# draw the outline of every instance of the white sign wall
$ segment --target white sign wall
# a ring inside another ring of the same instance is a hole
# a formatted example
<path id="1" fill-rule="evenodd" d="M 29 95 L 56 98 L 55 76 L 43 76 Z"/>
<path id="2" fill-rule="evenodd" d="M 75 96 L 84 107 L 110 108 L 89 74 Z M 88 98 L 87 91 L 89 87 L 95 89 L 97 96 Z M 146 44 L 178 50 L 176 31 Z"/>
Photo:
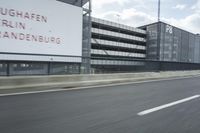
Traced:
<path id="1" fill-rule="evenodd" d="M 70 5 L 60 2 L 53 0 L 0 0 L 0 60 L 28 60 L 48 61 L 57 60 L 58 56 L 62 56 L 58 60 L 68 62 L 63 56 L 82 56 L 82 8 Z M 18 55 L 14 58 L 13 53 Z M 45 56 L 41 60 L 41 56 Z M 30 55 L 32 56 L 26 56 L 26 54 Z M 6 53 L 8 56 L 5 56 Z M 8 54 L 12 54 L 11 56 Z M 56 55 L 55 57 L 52 55 Z M 1 55 L 4 54 L 4 56 Z"/>

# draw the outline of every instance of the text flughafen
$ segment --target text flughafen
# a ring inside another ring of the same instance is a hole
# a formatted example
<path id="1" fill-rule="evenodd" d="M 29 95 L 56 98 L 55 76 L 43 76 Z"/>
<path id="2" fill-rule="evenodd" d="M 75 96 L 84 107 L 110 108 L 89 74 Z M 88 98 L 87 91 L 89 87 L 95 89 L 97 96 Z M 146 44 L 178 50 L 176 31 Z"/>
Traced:
<path id="1" fill-rule="evenodd" d="M 51 37 L 43 35 L 34 35 L 29 33 L 15 32 L 10 32 L 10 30 L 6 31 L 1 31 L 0 29 L 0 39 L 10 39 L 27 41 L 32 42 L 36 42 L 52 44 L 61 44 L 61 40 L 59 37 L 55 37 L 51 36 Z M 7 16 L 6 17 L 6 18 L 10 17 L 14 18 L 18 18 L 23 19 L 29 21 L 34 21 L 42 24 L 43 23 L 48 23 L 48 18 L 49 17 L 34 13 L 20 11 L 13 9 L 4 8 L 0 7 L 0 16 Z M 27 26 L 25 22 L 23 21 L 24 22 L 15 21 L 7 19 L 0 19 L 0 27 L 4 28 L 4 29 L 8 28 L 15 29 L 24 30 L 24 32 L 27 28 Z M 1 18 L 3 17 L 0 17 Z"/>

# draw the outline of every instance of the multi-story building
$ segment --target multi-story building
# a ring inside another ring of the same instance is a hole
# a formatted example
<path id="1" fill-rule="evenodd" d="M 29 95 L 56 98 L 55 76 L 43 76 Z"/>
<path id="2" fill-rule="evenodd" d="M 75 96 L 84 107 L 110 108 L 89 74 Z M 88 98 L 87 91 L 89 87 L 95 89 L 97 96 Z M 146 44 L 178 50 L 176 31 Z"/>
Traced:
<path id="1" fill-rule="evenodd" d="M 153 71 L 166 70 L 178 70 L 199 69 L 200 59 L 200 35 L 196 35 L 186 31 L 167 24 L 162 22 L 158 22 L 137 28 L 105 20 L 95 18 L 91 18 L 91 0 L 68 0 L 46 1 L 42 1 L 44 5 L 49 5 L 44 8 L 36 6 L 42 2 L 32 0 L 26 3 L 22 0 L 18 0 L 18 4 L 13 4 L 5 0 L 0 1 L 1 6 L 0 15 L 1 18 L 0 23 L 1 28 L 0 31 L 0 75 L 13 75 L 68 74 L 92 73 L 115 72 Z M 37 15 L 32 12 L 32 8 L 36 12 L 41 13 L 40 17 L 44 20 L 44 23 L 37 23 L 29 20 L 21 22 L 13 30 L 10 21 L 18 22 L 19 17 L 24 20 L 23 13 L 33 16 Z M 8 12 L 14 13 L 16 17 L 11 16 Z M 51 11 L 52 7 L 58 10 L 55 11 Z M 26 7 L 21 5 L 26 4 Z"/>
<path id="2" fill-rule="evenodd" d="M 194 34 L 179 28 L 170 25 L 162 22 L 158 22 L 156 23 L 155 23 L 140 27 L 141 28 L 147 31 L 148 35 L 147 40 L 147 59 L 153 60 L 166 61 L 181 62 L 196 63 L 200 63 L 200 35 L 198 34 Z"/>
<path id="3" fill-rule="evenodd" d="M 114 71 L 115 69 L 119 69 L 122 71 L 131 71 L 131 68 L 139 66 L 144 65 L 143 63 L 135 61 L 130 61 L 125 59 L 145 59 L 146 57 L 146 31 L 141 29 L 135 28 L 121 24 L 116 23 L 109 21 L 104 20 L 95 18 L 92 18 L 92 27 L 91 32 L 92 30 L 91 47 L 91 66 L 96 72 L 96 70 L 103 71 Z"/>

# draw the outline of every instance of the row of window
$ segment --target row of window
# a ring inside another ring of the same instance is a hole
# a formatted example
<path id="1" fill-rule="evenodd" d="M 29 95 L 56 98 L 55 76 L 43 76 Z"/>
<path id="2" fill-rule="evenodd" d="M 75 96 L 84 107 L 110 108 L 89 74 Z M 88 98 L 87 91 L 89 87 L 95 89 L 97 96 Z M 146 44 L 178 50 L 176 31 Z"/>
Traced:
<path id="1" fill-rule="evenodd" d="M 0 64 L 0 69 L 6 68 L 7 66 L 7 64 Z"/>
<path id="2" fill-rule="evenodd" d="M 144 54 L 137 53 L 123 52 L 117 51 L 103 50 L 91 49 L 91 54 L 104 55 L 116 56 L 131 57 L 144 58 L 147 56 Z"/>
<path id="3" fill-rule="evenodd" d="M 44 63 L 9 63 L 9 71 L 10 75 L 32 75 L 39 74 L 37 75 L 44 74 L 76 74 L 80 73 L 80 65 L 78 64 L 73 64 L 55 63 L 50 63 L 52 64 Z M 8 65 L 5 63 L 0 63 L 0 75 L 7 75 L 7 69 Z"/>
<path id="4" fill-rule="evenodd" d="M 91 64 L 94 65 L 117 65 L 132 66 L 136 66 L 141 65 L 139 66 L 144 65 L 144 62 L 132 61 L 124 61 L 110 60 L 91 60 Z"/>
<path id="5" fill-rule="evenodd" d="M 92 28 L 92 33 L 100 34 L 104 35 L 111 36 L 115 37 L 120 38 L 131 40 L 143 42 L 146 42 L 146 39 L 145 38 L 133 36 L 129 35 L 116 32 L 109 31 L 95 28 Z"/>
<path id="6" fill-rule="evenodd" d="M 115 46 L 119 47 L 130 48 L 142 50 L 146 50 L 146 47 L 144 46 L 137 45 L 125 43 L 118 42 L 112 41 L 103 40 L 99 39 L 92 39 L 91 42 L 95 44 L 99 44 L 111 46 Z"/>
<path id="7" fill-rule="evenodd" d="M 117 23 L 113 22 L 100 19 L 94 18 L 92 18 L 92 22 L 100 23 L 101 24 L 108 25 L 113 27 L 120 28 L 122 29 L 131 31 L 136 32 L 143 34 L 146 34 L 146 31 L 136 28 L 131 27 L 126 25 L 124 25 Z"/>

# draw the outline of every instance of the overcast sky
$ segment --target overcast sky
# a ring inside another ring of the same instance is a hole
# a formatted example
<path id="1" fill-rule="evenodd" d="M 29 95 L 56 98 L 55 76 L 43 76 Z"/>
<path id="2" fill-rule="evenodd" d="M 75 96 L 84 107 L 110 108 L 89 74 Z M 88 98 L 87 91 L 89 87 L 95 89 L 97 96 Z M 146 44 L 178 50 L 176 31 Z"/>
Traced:
<path id="1" fill-rule="evenodd" d="M 157 16 L 158 0 L 94 0 L 92 1 L 93 7 L 93 11 L 92 15 L 95 17 L 122 23 L 128 25 L 135 27 L 136 27 L 157 21 Z M 194 33 L 200 33 L 200 0 L 161 0 L 161 21 L 166 22 L 173 25 L 184 29 Z"/>

